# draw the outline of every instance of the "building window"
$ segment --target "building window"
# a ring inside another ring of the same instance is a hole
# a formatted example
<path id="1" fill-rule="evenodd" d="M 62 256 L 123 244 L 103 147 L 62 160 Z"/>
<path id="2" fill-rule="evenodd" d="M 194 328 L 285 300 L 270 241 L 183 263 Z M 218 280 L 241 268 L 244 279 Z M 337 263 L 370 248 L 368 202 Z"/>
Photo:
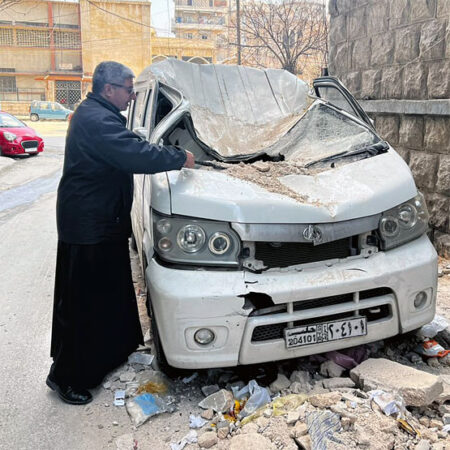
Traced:
<path id="1" fill-rule="evenodd" d="M 186 38 L 189 39 L 193 39 L 193 37 L 192 33 L 186 33 Z"/>
<path id="2" fill-rule="evenodd" d="M 81 47 L 80 34 L 76 33 L 56 31 L 54 34 L 55 47 L 60 48 L 65 48 L 78 49 Z"/>
<path id="3" fill-rule="evenodd" d="M 208 35 L 202 34 L 201 37 L 202 40 L 207 40 L 208 39 Z"/>
<path id="4" fill-rule="evenodd" d="M 13 44 L 13 33 L 12 29 L 8 29 L 2 28 L 0 30 L 0 45 L 3 46 L 12 46 Z"/>
<path id="5" fill-rule="evenodd" d="M 17 45 L 27 47 L 49 47 L 49 31 L 29 30 L 25 30 L 17 29 Z"/>
<path id="6" fill-rule="evenodd" d="M 214 6 L 213 0 L 209 0 L 209 6 L 212 7 Z"/>
<path id="7" fill-rule="evenodd" d="M 187 0 L 187 4 L 188 6 L 192 6 L 193 4 L 193 0 Z"/>
<path id="8" fill-rule="evenodd" d="M 16 90 L 16 77 L 12 76 L 4 76 L 0 77 L 0 92 L 15 92 Z"/>

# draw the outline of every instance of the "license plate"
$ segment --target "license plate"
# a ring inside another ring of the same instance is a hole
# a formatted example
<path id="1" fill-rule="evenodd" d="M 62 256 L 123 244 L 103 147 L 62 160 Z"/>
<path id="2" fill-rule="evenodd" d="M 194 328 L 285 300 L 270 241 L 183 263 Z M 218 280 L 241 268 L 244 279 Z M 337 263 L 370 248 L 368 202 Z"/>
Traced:
<path id="1" fill-rule="evenodd" d="M 25 149 L 25 152 L 37 152 L 38 148 L 36 147 L 33 147 Z"/>
<path id="2" fill-rule="evenodd" d="M 290 348 L 338 340 L 367 335 L 367 321 L 366 317 L 354 317 L 356 318 L 306 325 L 300 326 L 293 328 L 285 329 L 285 337 L 286 347 Z"/>

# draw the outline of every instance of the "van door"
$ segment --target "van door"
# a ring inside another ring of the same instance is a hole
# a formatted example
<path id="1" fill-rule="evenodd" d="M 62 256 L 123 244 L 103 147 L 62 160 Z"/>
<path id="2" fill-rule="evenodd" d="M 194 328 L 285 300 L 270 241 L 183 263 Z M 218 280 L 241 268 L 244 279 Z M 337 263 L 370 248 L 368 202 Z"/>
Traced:
<path id="1" fill-rule="evenodd" d="M 313 85 L 316 95 L 337 107 L 357 117 L 367 124 L 370 128 L 374 130 L 374 126 L 372 121 L 361 107 L 354 97 L 351 94 L 337 78 L 327 76 L 318 78 L 313 81 Z"/>
<path id="2" fill-rule="evenodd" d="M 39 110 L 38 114 L 40 118 L 45 119 L 49 119 L 52 117 L 51 114 L 51 103 L 49 102 L 41 102 L 38 104 Z"/>
<path id="3" fill-rule="evenodd" d="M 136 243 L 137 249 L 141 263 L 141 267 L 144 267 L 142 250 L 144 229 L 143 224 L 143 191 L 145 175 L 143 174 L 134 174 L 134 188 L 133 203 L 131 212 L 131 216 L 133 228 L 133 232 Z M 137 132 L 143 128 L 145 121 L 145 115 L 148 108 L 148 100 L 151 96 L 151 89 L 145 88 L 136 92 L 136 99 L 130 109 L 128 121 L 128 127 L 132 130 L 136 130 L 138 135 L 142 137 L 141 133 Z"/>

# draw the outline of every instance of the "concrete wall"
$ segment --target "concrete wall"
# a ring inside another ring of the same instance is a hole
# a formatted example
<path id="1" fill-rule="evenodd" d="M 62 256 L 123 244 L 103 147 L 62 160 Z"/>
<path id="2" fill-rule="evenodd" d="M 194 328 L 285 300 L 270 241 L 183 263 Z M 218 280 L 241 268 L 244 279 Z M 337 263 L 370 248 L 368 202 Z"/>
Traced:
<path id="1" fill-rule="evenodd" d="M 425 194 L 431 215 L 434 242 L 440 254 L 450 255 L 450 0 L 330 0 L 329 74 L 339 77 L 356 98 L 365 100 L 362 105 L 375 119 L 375 125 L 380 134 L 394 146 L 408 163 L 420 190 Z"/>

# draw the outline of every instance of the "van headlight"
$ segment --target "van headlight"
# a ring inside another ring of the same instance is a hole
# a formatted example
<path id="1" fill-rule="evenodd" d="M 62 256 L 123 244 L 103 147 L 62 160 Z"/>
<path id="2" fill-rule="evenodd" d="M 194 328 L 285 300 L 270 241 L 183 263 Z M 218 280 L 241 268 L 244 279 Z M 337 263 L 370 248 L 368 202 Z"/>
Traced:
<path id="1" fill-rule="evenodd" d="M 388 250 L 406 243 L 420 236 L 427 231 L 428 227 L 429 216 L 423 195 L 419 192 L 418 195 L 409 201 L 402 204 L 383 213 L 379 225 L 379 232 L 381 239 L 383 250 Z"/>
<path id="2" fill-rule="evenodd" d="M 239 263 L 239 256 L 241 245 L 239 237 L 231 228 L 229 223 L 177 216 L 165 216 L 153 210 L 152 213 L 154 249 L 161 259 L 171 263 L 237 267 Z"/>

